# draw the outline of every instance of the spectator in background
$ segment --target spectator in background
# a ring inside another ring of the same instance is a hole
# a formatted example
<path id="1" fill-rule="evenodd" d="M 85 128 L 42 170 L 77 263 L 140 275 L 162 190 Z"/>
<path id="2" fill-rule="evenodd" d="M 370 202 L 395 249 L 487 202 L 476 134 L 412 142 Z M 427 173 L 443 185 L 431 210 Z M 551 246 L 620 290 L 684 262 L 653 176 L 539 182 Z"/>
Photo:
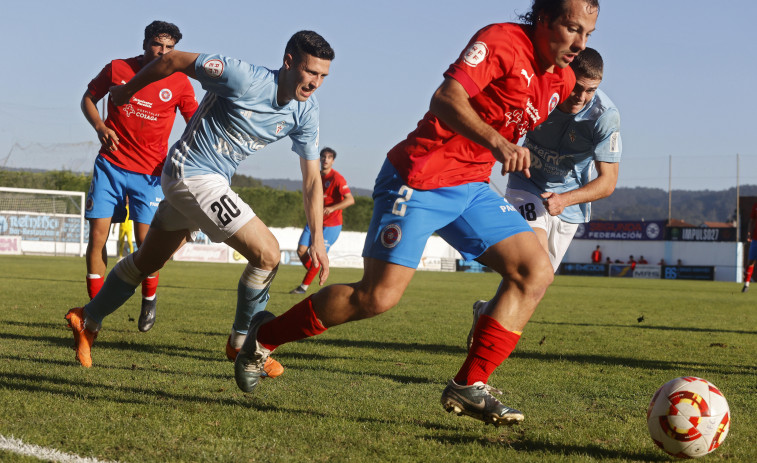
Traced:
<path id="1" fill-rule="evenodd" d="M 678 266 L 682 266 L 683 264 L 681 259 L 678 259 L 676 265 Z"/>
<path id="2" fill-rule="evenodd" d="M 633 254 L 632 256 L 631 254 L 627 263 L 631 265 L 631 270 L 635 269 L 637 262 L 634 258 Z"/>
<path id="3" fill-rule="evenodd" d="M 662 266 L 666 265 L 666 263 L 664 259 L 665 258 L 661 258 L 659 262 L 658 261 L 658 265 Z"/>
<path id="4" fill-rule="evenodd" d="M 128 245 L 129 253 L 133 253 L 135 249 L 134 243 L 133 226 L 133 222 L 130 218 L 129 214 L 128 197 L 126 197 L 125 205 L 126 215 L 124 221 L 118 226 L 117 245 L 117 259 L 120 260 L 123 258 L 125 249 Z M 114 232 L 115 230 L 115 223 L 114 225 Z"/>
<path id="5" fill-rule="evenodd" d="M 750 217 L 747 228 L 747 235 L 746 240 L 748 244 L 748 252 L 747 265 L 745 269 L 743 278 L 744 284 L 741 292 L 747 292 L 751 281 L 754 270 L 755 262 L 757 262 L 757 246 L 752 246 L 752 238 L 757 230 L 757 202 L 755 202 L 752 207 Z"/>
<path id="6" fill-rule="evenodd" d="M 607 257 L 605 261 L 605 264 L 609 264 L 608 265 L 612 263 L 612 261 L 610 257 Z"/>
<path id="7" fill-rule="evenodd" d="M 641 255 L 638 261 L 639 264 L 648 264 L 648 261 Z"/>
<path id="8" fill-rule="evenodd" d="M 602 259 L 602 253 L 599 245 L 597 245 L 595 250 L 592 252 L 591 257 L 591 261 L 594 263 L 600 263 Z"/>

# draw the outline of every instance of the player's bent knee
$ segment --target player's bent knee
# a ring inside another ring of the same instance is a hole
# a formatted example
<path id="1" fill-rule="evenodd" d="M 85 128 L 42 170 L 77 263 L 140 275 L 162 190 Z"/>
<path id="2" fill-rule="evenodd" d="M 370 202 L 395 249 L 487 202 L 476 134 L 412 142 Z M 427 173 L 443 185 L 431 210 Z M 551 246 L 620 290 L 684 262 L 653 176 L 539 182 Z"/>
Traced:
<path id="1" fill-rule="evenodd" d="M 270 270 L 275 268 L 279 265 L 281 254 L 278 245 L 274 246 L 270 246 L 260 251 L 260 260 L 259 264 L 261 268 Z"/>

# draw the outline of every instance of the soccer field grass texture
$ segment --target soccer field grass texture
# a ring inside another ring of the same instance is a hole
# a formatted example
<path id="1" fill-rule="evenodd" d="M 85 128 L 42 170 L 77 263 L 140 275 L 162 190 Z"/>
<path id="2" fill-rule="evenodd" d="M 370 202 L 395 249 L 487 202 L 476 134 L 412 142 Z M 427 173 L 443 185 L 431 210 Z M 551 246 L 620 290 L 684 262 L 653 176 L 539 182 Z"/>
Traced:
<path id="1" fill-rule="evenodd" d="M 502 403 L 522 410 L 527 418 L 521 426 L 497 428 L 444 412 L 439 401 L 443 387 L 463 362 L 472 301 L 491 296 L 498 283 L 497 275 L 418 272 L 398 307 L 379 317 L 334 328 L 314 339 L 284 345 L 273 354 L 287 368 L 281 378 L 264 380 L 254 395 L 244 394 L 235 387 L 232 364 L 225 358 L 224 347 L 234 312 L 237 282 L 242 265 L 170 262 L 161 274 L 157 324 L 149 333 L 137 332 L 138 296 L 107 319 L 93 350 L 94 368 L 84 370 L 74 358 L 71 336 L 63 318 L 68 308 L 86 302 L 83 258 L 0 256 L 0 435 L 83 457 L 122 461 L 262 461 L 445 461 L 498 462 L 669 461 L 648 437 L 644 413 L 653 393 L 664 382 L 682 375 L 700 376 L 714 383 L 726 396 L 732 411 L 732 428 L 723 445 L 707 460 L 757 462 L 757 293 L 742 294 L 737 283 L 557 277 L 528 326 L 514 354 L 492 376 L 489 383 L 503 391 Z M 278 315 L 302 298 L 287 293 L 300 282 L 304 269 L 283 265 L 273 285 L 268 309 Z M 356 281 L 361 272 L 350 269 L 332 269 L 331 283 Z M 8 452 L 0 452 L 0 461 L 34 461 Z"/>

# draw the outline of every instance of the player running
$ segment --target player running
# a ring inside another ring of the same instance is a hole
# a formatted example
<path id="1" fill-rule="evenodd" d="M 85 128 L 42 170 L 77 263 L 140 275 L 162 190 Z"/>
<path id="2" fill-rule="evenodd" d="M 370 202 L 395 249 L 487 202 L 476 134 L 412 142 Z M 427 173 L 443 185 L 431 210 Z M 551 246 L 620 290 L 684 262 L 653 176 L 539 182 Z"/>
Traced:
<path id="1" fill-rule="evenodd" d="M 575 85 L 575 76 L 568 66 L 585 47 L 589 34 L 594 30 L 599 8 L 597 0 L 536 0 L 522 24 L 508 23 L 489 25 L 476 33 L 432 97 L 430 109 L 412 133 L 390 151 L 374 187 L 374 210 L 364 249 L 364 273 L 361 282 L 329 286 L 300 302 L 278 318 L 266 310 L 253 317 L 248 335 L 234 365 L 237 384 L 244 392 L 254 391 L 264 373 L 265 362 L 271 352 L 282 344 L 318 334 L 335 325 L 379 315 L 396 305 L 414 275 L 428 237 L 436 232 L 468 259 L 476 259 L 502 275 L 502 281 L 492 302 L 477 323 L 472 347 L 461 369 L 442 392 L 441 403 L 447 411 L 465 414 L 496 425 L 518 423 L 524 414 L 499 402 L 487 382 L 490 375 L 513 351 L 522 331 L 553 278 L 553 270 L 534 232 L 514 207 L 489 188 L 488 181 L 495 162 L 502 162 L 502 173 L 522 171 L 529 176 L 530 156 L 528 149 L 515 145 L 518 139 L 544 121 L 557 104 L 568 97 Z"/>
<path id="2" fill-rule="evenodd" d="M 320 154 L 322 187 L 324 192 L 324 207 L 323 230 L 325 244 L 327 253 L 340 235 L 342 227 L 342 211 L 356 202 L 344 177 L 332 167 L 336 156 L 336 151 L 329 147 L 322 149 Z M 310 227 L 306 225 L 299 239 L 297 251 L 298 256 L 307 270 L 306 274 L 301 284 L 290 292 L 290 294 L 304 294 L 320 269 L 313 264 L 308 251 L 311 241 Z"/>
<path id="3" fill-rule="evenodd" d="M 744 271 L 742 293 L 748 291 L 753 274 L 755 264 L 757 261 L 757 245 L 753 245 L 753 240 L 757 233 L 757 202 L 755 202 L 752 207 L 749 222 L 748 220 L 747 232 L 748 252 L 747 265 Z"/>
<path id="4" fill-rule="evenodd" d="M 253 314 L 264 308 L 269 298 L 269 288 L 278 267 L 280 252 L 276 239 L 267 227 L 230 187 L 231 178 L 241 161 L 267 145 L 287 136 L 293 141 L 292 150 L 299 155 L 303 181 L 303 196 L 306 215 L 312 234 L 311 257 L 321 268 L 321 284 L 327 279 L 329 270 L 322 229 L 323 199 L 318 152 L 319 104 L 313 95 L 328 74 L 334 55 L 333 49 L 320 35 L 311 31 L 299 31 L 286 44 L 282 67 L 277 71 L 216 54 L 202 54 L 173 51 L 145 67 L 124 85 L 110 89 L 115 105 L 126 105 L 136 92 L 153 82 L 179 72 L 199 81 L 207 93 L 181 138 L 172 148 L 162 174 L 162 186 L 165 194 L 143 243 L 136 252 L 121 260 L 110 273 L 100 293 L 82 308 L 71 309 L 66 316 L 73 332 L 77 359 L 86 367 L 92 366 L 91 347 L 104 318 L 123 304 L 146 275 L 156 271 L 200 228 L 213 241 L 226 243 L 246 258 L 248 263 L 239 281 L 236 317 L 226 347 L 226 355 L 233 360 L 242 344 Z M 269 359 L 264 373 L 274 377 L 282 372 L 279 363 Z"/>
<path id="5" fill-rule="evenodd" d="M 110 87 L 128 82 L 140 69 L 171 51 L 183 36 L 175 24 L 155 20 L 144 29 L 143 56 L 113 60 L 90 82 L 81 102 L 81 108 L 86 118 L 96 131 L 102 146 L 95 161 L 91 184 L 87 197 L 85 214 L 90 226 L 86 257 L 86 287 L 91 300 L 103 285 L 107 262 L 106 244 L 109 234 L 111 222 L 123 222 L 125 218 L 125 202 L 128 195 L 131 201 L 131 218 L 136 225 L 137 246 L 141 246 L 163 194 L 160 184 L 160 176 L 166 156 L 169 138 L 177 109 L 187 122 L 198 107 L 193 88 L 185 75 L 175 74 L 153 83 L 136 93 L 130 104 L 118 107 L 108 97 L 108 116 L 104 122 L 97 111 L 97 102 L 107 95 Z M 140 331 L 148 331 L 154 325 L 156 313 L 156 293 L 159 276 L 157 272 L 146 276 L 142 283 L 142 305 L 138 325 Z"/>
<path id="6" fill-rule="evenodd" d="M 616 186 L 621 158 L 620 115 L 615 105 L 604 92 L 598 89 L 603 77 L 603 61 L 601 55 L 593 48 L 586 48 L 569 64 L 576 76 L 576 84 L 569 97 L 558 105 L 545 122 L 527 134 L 524 145 L 531 151 L 530 178 L 518 171 L 509 175 L 505 198 L 517 208 L 534 230 L 543 248 L 547 251 L 554 271 L 558 269 L 580 223 L 590 222 L 591 202 L 611 195 Z M 473 307 L 475 327 L 478 313 L 483 313 L 487 301 L 477 301 Z M 470 347 L 473 332 L 472 328 L 467 341 Z"/>

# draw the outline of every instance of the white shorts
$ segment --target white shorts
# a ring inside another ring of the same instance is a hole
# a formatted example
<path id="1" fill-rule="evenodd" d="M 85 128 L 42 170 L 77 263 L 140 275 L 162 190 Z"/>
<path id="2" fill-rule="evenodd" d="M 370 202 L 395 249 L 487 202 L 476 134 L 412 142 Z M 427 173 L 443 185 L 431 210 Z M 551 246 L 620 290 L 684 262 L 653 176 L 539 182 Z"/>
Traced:
<path id="1" fill-rule="evenodd" d="M 554 271 L 557 271 L 579 225 L 565 222 L 558 217 L 548 214 L 541 197 L 522 190 L 507 189 L 505 197 L 509 203 L 516 207 L 532 228 L 544 229 L 547 235 L 548 253 Z"/>
<path id="2" fill-rule="evenodd" d="M 214 242 L 224 242 L 255 217 L 255 213 L 230 187 L 225 177 L 217 174 L 207 174 L 178 179 L 165 174 L 160 178 L 165 198 L 160 204 L 151 225 L 161 230 L 170 231 L 187 229 L 194 235 L 196 231 L 201 230 Z"/>

